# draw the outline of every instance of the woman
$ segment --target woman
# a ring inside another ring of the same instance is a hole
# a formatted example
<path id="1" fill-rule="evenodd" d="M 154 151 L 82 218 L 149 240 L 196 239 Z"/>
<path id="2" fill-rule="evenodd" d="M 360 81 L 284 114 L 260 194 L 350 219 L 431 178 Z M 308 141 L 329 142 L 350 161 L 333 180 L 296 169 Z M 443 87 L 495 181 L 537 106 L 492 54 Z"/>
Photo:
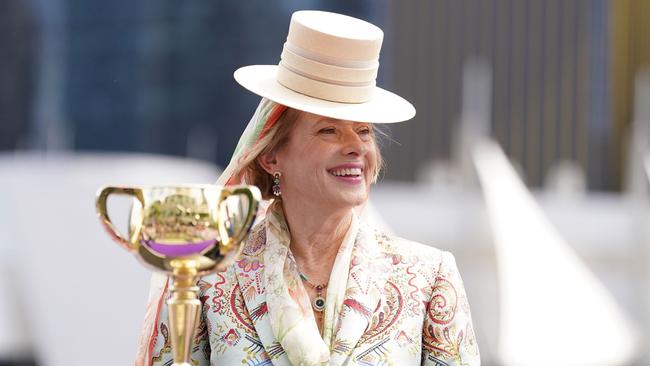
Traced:
<path id="1" fill-rule="evenodd" d="M 239 260 L 226 271 L 202 278 L 199 283 L 203 305 L 202 322 L 191 358 L 199 365 L 476 365 L 480 363 L 467 300 L 452 254 L 382 233 L 358 217 L 382 165 L 372 122 L 399 122 L 412 118 L 416 111 L 405 99 L 374 86 L 383 34 L 379 28 L 360 20 L 337 14 L 304 10 L 293 15 L 279 66 L 256 65 L 239 69 L 235 74 L 236 81 L 263 98 L 240 141 L 231 162 L 219 179 L 218 184 L 248 183 L 259 186 L 265 198 L 272 202 L 247 239 Z M 172 360 L 164 303 L 165 283 L 155 285 L 141 345 L 139 364 L 164 365 Z"/>

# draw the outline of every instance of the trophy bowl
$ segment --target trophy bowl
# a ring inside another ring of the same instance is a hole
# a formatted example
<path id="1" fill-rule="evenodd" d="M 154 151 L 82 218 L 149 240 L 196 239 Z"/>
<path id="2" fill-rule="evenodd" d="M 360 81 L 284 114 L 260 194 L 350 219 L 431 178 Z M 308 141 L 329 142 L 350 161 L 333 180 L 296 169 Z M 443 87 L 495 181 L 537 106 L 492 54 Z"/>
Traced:
<path id="1" fill-rule="evenodd" d="M 108 186 L 100 188 L 97 194 L 96 207 L 100 220 L 111 237 L 120 245 L 134 254 L 145 265 L 151 269 L 168 273 L 172 282 L 169 288 L 171 295 L 168 301 L 170 333 L 175 366 L 189 365 L 190 348 L 199 318 L 201 305 L 196 284 L 198 277 L 227 269 L 240 253 L 242 244 L 253 225 L 261 195 L 256 186 L 178 185 L 172 186 L 131 187 Z M 127 195 L 135 198 L 129 219 L 128 232 L 126 236 L 116 229 L 108 213 L 107 202 L 110 195 Z"/>

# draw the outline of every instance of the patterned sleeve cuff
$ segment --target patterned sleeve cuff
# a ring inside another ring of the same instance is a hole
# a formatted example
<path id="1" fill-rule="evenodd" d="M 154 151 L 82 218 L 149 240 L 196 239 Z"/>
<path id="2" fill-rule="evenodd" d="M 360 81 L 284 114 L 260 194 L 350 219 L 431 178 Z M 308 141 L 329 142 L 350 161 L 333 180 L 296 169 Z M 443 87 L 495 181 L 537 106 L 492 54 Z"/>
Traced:
<path id="1" fill-rule="evenodd" d="M 461 277 L 457 268 L 454 256 L 450 253 L 443 252 L 439 268 L 436 277 L 428 307 L 423 329 L 423 365 L 432 366 L 455 365 L 480 365 L 480 356 L 472 324 L 470 308 Z"/>

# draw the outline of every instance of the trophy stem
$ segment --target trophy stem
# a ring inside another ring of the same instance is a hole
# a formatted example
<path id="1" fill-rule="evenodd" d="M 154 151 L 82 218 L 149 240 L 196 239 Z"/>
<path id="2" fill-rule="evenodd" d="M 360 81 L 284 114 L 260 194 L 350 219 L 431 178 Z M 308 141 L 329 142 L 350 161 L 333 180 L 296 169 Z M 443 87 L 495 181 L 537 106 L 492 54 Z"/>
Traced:
<path id="1" fill-rule="evenodd" d="M 199 288 L 195 285 L 197 280 L 197 265 L 196 261 L 189 259 L 176 259 L 169 262 L 173 269 L 172 274 L 172 286 L 170 287 L 171 297 L 167 300 L 169 316 L 169 320 L 172 352 L 174 361 L 173 366 L 191 366 L 190 357 L 192 344 L 194 339 L 200 315 L 201 303 L 198 297 Z"/>

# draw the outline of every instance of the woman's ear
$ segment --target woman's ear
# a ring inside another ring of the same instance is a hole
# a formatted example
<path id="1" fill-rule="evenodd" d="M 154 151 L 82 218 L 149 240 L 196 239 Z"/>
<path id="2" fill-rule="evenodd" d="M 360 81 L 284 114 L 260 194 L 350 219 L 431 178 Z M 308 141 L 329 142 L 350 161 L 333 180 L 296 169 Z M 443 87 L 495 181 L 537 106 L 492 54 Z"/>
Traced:
<path id="1" fill-rule="evenodd" d="M 268 173 L 272 175 L 275 172 L 279 170 L 278 168 L 276 152 L 272 151 L 260 155 L 257 159 L 258 164 Z"/>

